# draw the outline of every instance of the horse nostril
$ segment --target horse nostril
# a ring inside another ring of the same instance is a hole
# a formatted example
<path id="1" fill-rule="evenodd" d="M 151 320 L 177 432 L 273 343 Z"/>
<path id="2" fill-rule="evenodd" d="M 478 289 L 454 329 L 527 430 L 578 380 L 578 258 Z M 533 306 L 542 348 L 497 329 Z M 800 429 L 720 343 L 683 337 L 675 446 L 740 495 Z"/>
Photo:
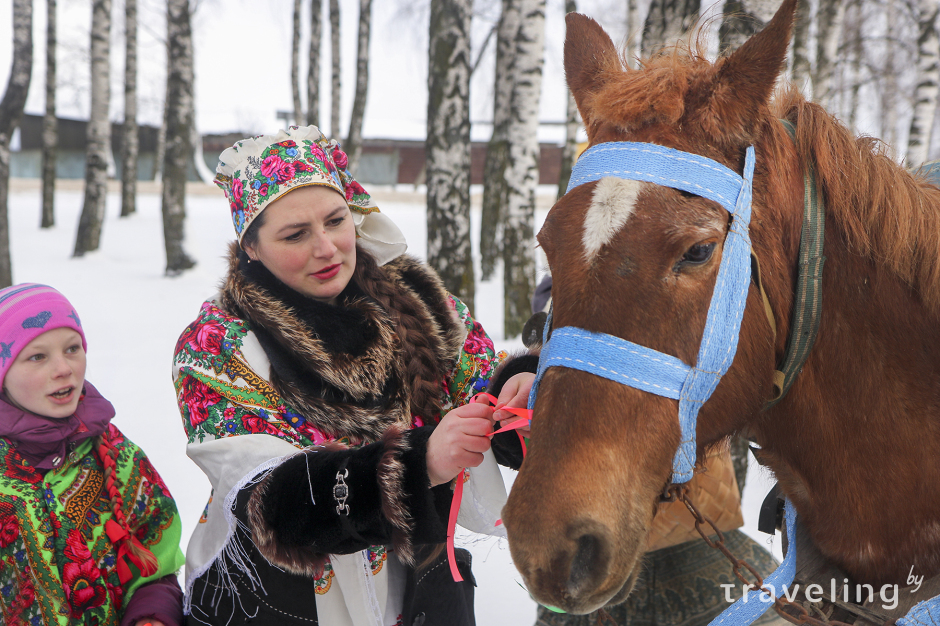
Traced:
<path id="1" fill-rule="evenodd" d="M 603 538 L 592 534 L 584 534 L 577 538 L 577 548 L 571 562 L 568 584 L 568 591 L 573 596 L 579 596 L 581 591 L 594 586 L 606 576 L 609 557 L 608 543 Z"/>

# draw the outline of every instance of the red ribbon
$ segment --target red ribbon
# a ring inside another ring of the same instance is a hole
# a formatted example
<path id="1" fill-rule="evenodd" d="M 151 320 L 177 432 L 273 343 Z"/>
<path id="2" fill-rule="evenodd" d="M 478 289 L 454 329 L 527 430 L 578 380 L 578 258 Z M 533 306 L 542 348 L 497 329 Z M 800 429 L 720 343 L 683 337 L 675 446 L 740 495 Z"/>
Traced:
<path id="1" fill-rule="evenodd" d="M 140 559 L 128 549 L 128 542 L 132 543 L 142 551 L 149 552 L 134 535 L 128 533 L 126 529 L 112 519 L 108 519 L 105 525 L 105 530 L 110 540 L 118 549 L 116 567 L 120 582 L 122 585 L 128 582 L 133 576 L 127 561 L 129 560 L 136 566 L 144 578 L 154 575 L 157 571 L 157 567 Z"/>
<path id="2" fill-rule="evenodd" d="M 446 546 L 449 564 L 452 576 L 455 582 L 461 582 L 463 579 L 456 565 L 454 540 L 456 528 L 456 524 L 463 493 L 463 487 L 467 471 L 465 467 L 457 477 L 449 514 Z M 486 435 L 490 438 L 499 433 L 505 431 L 516 430 L 522 446 L 524 460 L 527 451 L 524 437 L 517 430 L 526 426 L 531 422 L 532 411 L 524 408 L 512 408 L 498 405 L 495 410 L 504 410 L 522 418 L 502 427 L 499 431 L 494 431 Z M 497 398 L 490 394 L 482 392 L 473 396 L 470 401 L 474 402 L 479 398 L 485 399 L 488 404 L 495 405 L 499 404 Z M 496 527 L 501 524 L 501 519 L 495 522 Z"/>

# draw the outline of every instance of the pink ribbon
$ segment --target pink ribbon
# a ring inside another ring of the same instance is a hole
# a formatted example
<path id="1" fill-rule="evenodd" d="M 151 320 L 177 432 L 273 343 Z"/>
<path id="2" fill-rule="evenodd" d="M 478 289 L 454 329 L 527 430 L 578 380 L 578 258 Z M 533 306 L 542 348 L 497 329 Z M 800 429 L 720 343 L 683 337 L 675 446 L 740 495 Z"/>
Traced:
<path id="1" fill-rule="evenodd" d="M 467 476 L 465 467 L 457 477 L 448 519 L 447 538 L 446 545 L 449 565 L 454 582 L 461 582 L 463 579 L 456 565 L 454 538 L 455 538 L 456 524 L 463 492 L 463 486 Z M 527 452 L 524 436 L 518 433 L 518 429 L 529 425 L 531 421 L 532 411 L 524 408 L 497 407 L 496 410 L 504 410 L 522 418 L 502 427 L 499 431 L 493 431 L 486 436 L 491 438 L 496 434 L 507 431 L 516 430 L 522 446 L 523 460 Z M 488 404 L 495 405 L 499 404 L 497 398 L 485 392 L 481 392 L 473 396 L 470 401 L 474 402 L 479 398 L 483 398 Z M 495 526 L 501 525 L 501 519 L 495 522 Z"/>

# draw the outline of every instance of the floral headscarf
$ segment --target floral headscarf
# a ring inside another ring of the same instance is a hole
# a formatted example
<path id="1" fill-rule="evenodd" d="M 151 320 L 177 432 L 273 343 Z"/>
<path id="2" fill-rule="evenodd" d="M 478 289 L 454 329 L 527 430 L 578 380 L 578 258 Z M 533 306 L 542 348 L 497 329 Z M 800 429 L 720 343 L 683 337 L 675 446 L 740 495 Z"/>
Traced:
<path id="1" fill-rule="evenodd" d="M 314 185 L 326 186 L 343 195 L 352 212 L 357 234 L 362 245 L 382 264 L 402 254 L 407 246 L 402 233 L 387 216 L 382 215 L 371 197 L 347 170 L 348 158 L 336 141 L 327 139 L 316 126 L 290 127 L 275 134 L 252 137 L 237 142 L 221 154 L 215 182 L 223 191 L 229 201 L 234 225 L 239 244 L 250 224 L 267 206 L 293 189 Z"/>

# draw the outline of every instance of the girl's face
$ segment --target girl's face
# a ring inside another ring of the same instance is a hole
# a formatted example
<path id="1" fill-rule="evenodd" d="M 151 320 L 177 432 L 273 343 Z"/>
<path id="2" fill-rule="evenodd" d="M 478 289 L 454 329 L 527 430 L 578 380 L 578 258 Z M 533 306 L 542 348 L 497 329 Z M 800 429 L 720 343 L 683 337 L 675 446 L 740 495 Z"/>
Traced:
<path id="1" fill-rule="evenodd" d="M 356 233 L 351 213 L 344 198 L 334 190 L 323 186 L 309 186 L 294 190 L 275 201 L 264 210 L 264 220 L 259 229 L 255 243 L 246 245 L 246 252 L 253 261 L 259 261 L 280 280 L 293 289 L 309 297 L 332 304 L 352 278 L 356 262 Z"/>
<path id="2" fill-rule="evenodd" d="M 69 328 L 57 328 L 44 333 L 34 339 L 19 353 L 3 379 L 3 387 L 7 396 L 17 407 L 38 415 L 54 418 L 65 418 L 75 413 L 82 391 L 86 368 L 86 357 L 80 334 Z"/>

